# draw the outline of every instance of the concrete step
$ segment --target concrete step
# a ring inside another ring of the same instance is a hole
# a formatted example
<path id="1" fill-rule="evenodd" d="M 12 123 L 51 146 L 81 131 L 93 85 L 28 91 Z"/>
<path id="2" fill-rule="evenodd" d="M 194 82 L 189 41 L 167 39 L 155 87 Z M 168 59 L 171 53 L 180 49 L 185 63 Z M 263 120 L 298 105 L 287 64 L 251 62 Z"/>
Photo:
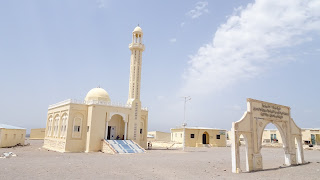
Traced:
<path id="1" fill-rule="evenodd" d="M 146 151 L 138 145 L 138 144 L 131 140 L 105 140 L 105 142 L 109 144 L 116 152 L 117 153 L 121 154 L 132 153 L 143 153 Z"/>

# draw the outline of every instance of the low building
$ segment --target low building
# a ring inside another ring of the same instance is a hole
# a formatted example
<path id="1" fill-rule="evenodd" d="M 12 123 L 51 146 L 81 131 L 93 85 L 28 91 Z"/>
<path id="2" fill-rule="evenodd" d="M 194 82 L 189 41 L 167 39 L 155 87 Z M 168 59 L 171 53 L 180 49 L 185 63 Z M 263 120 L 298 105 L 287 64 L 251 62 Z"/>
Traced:
<path id="1" fill-rule="evenodd" d="M 226 130 L 220 129 L 209 128 L 201 127 L 186 127 L 185 130 L 186 135 L 185 138 L 185 146 L 190 147 L 202 147 L 206 146 L 221 147 L 225 147 L 226 145 Z M 182 143 L 183 141 L 184 133 L 184 129 L 182 128 L 174 128 L 176 129 L 171 129 L 171 141 Z"/>
<path id="2" fill-rule="evenodd" d="M 44 139 L 45 137 L 45 128 L 38 128 L 36 129 L 31 129 L 30 135 L 30 139 L 36 140 L 37 139 Z"/>
<path id="3" fill-rule="evenodd" d="M 263 143 L 283 143 L 282 140 L 280 132 L 276 129 L 265 129 L 263 133 L 262 140 Z"/>
<path id="4" fill-rule="evenodd" d="M 24 145 L 26 133 L 26 129 L 9 125 L 4 124 L 0 124 L 0 148 L 5 147 L 10 147 L 15 146 L 19 144 Z"/>
<path id="5" fill-rule="evenodd" d="M 304 144 L 307 144 L 320 145 L 320 129 L 313 129 L 310 128 L 306 129 L 302 129 L 302 140 Z"/>
<path id="6" fill-rule="evenodd" d="M 302 140 L 303 144 L 307 145 L 311 144 L 316 145 L 320 145 L 320 129 L 303 128 L 301 134 L 302 132 Z M 271 129 L 273 130 L 267 129 L 265 129 L 263 133 L 262 141 L 265 143 L 283 143 L 282 140 L 282 138 L 280 132 L 276 129 Z"/>
<path id="7" fill-rule="evenodd" d="M 171 141 L 171 133 L 164 132 L 158 131 L 150 131 L 152 132 L 148 132 L 148 136 L 147 137 L 148 141 Z"/>

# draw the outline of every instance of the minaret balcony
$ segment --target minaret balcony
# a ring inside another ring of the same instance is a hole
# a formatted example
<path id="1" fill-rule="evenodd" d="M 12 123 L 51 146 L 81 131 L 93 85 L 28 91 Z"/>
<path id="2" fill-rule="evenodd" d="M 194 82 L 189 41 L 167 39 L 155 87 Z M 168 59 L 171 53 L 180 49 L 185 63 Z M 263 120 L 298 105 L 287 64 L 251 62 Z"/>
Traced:
<path id="1" fill-rule="evenodd" d="M 140 43 L 132 43 L 130 44 L 129 45 L 129 49 L 131 50 L 135 49 L 139 49 L 144 51 L 145 49 L 145 48 L 144 44 Z"/>

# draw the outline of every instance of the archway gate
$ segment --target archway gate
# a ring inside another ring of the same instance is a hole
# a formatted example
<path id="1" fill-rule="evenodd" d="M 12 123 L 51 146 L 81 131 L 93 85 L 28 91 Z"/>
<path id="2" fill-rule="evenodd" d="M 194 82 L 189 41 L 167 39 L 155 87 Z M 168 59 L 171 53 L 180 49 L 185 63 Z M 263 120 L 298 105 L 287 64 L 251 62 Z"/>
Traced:
<path id="1" fill-rule="evenodd" d="M 262 135 L 265 128 L 267 124 L 271 123 L 275 125 L 278 129 L 281 135 L 283 141 L 283 145 L 285 156 L 285 164 L 288 166 L 298 164 L 302 164 L 304 161 L 304 157 L 302 144 L 302 140 L 301 129 L 296 125 L 291 117 L 290 112 L 290 107 L 261 101 L 253 99 L 247 98 L 247 110 L 239 121 L 232 123 L 231 136 L 230 136 L 232 143 L 231 149 L 232 153 L 232 173 L 241 173 L 240 165 L 239 142 L 239 136 L 242 134 L 246 140 L 246 170 L 249 171 L 262 170 L 263 168 L 261 151 L 262 145 Z M 296 151 L 295 140 L 297 141 L 297 149 Z"/>

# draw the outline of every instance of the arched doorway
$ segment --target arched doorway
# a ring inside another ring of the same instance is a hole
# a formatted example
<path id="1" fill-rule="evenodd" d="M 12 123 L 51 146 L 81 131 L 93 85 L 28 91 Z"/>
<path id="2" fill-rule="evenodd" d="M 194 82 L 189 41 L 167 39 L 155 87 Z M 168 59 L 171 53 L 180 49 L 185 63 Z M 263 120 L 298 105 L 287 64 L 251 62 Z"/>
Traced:
<path id="1" fill-rule="evenodd" d="M 240 164 L 240 168 L 242 172 L 247 172 L 249 171 L 248 156 L 248 145 L 246 136 L 244 134 L 240 134 L 238 142 L 239 148 L 239 154 L 240 154 L 239 158 Z"/>
<path id="2" fill-rule="evenodd" d="M 274 124 L 270 122 L 266 122 L 269 124 L 266 124 L 261 133 L 263 135 L 259 136 L 261 137 L 260 143 L 261 142 L 260 150 L 262 158 L 263 167 L 261 168 L 266 169 L 272 169 L 276 168 L 281 167 L 285 164 L 285 148 L 286 146 L 282 140 L 284 137 L 281 132 L 277 125 Z"/>
<path id="3" fill-rule="evenodd" d="M 202 144 L 209 144 L 209 134 L 206 132 L 204 132 L 202 136 Z"/>
<path id="4" fill-rule="evenodd" d="M 125 139 L 125 123 L 122 116 L 118 114 L 114 114 L 109 121 L 106 122 L 105 139 L 114 140 L 121 140 Z"/>

